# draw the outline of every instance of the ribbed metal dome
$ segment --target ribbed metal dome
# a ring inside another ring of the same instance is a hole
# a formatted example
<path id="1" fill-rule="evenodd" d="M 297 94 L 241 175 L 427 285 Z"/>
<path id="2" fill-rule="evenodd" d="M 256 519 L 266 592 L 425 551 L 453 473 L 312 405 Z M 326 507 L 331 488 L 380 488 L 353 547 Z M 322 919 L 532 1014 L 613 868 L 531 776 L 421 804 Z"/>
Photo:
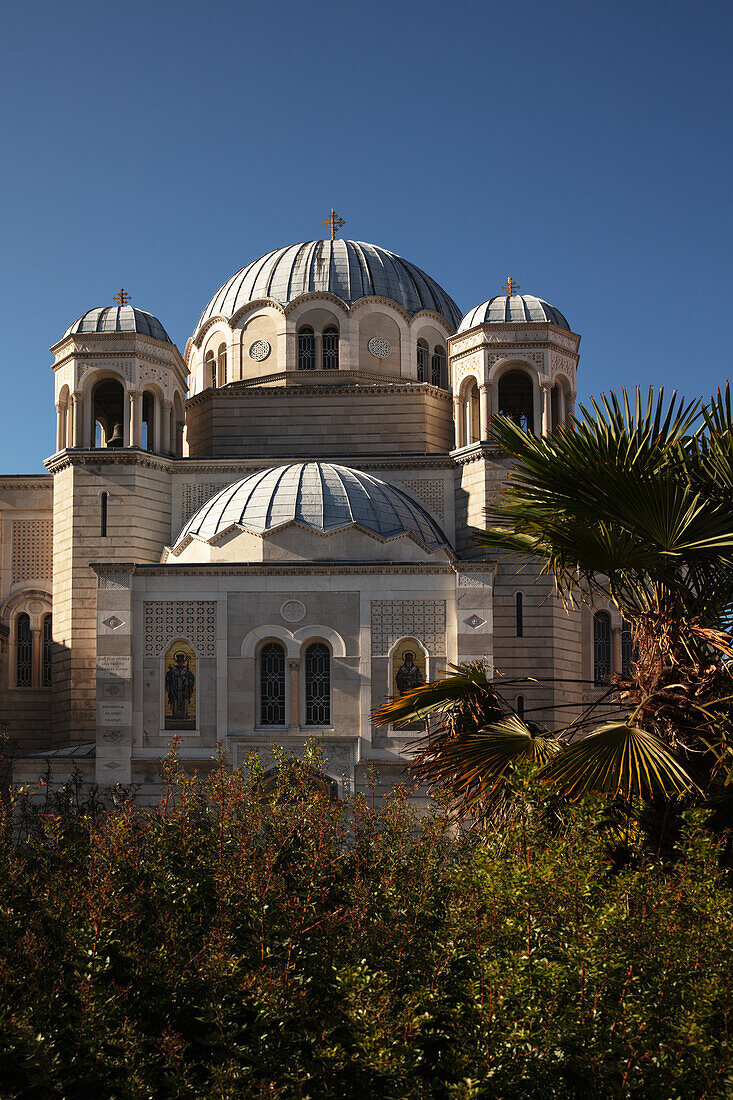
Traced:
<path id="1" fill-rule="evenodd" d="M 355 525 L 386 541 L 404 535 L 411 536 L 429 552 L 450 547 L 446 536 L 420 504 L 402 490 L 371 475 L 336 464 L 313 462 L 283 465 L 255 473 L 219 492 L 198 511 L 182 530 L 176 541 L 176 547 L 189 535 L 197 535 L 206 542 L 235 524 L 257 534 L 265 534 L 295 521 L 318 532 L 329 533 Z"/>
<path id="2" fill-rule="evenodd" d="M 136 332 L 167 343 L 172 343 L 160 321 L 153 315 L 129 305 L 121 306 L 97 307 L 88 311 L 67 328 L 63 335 L 117 332 Z"/>
<path id="3" fill-rule="evenodd" d="M 490 323 L 521 322 L 550 322 L 571 332 L 570 326 L 563 314 L 544 300 L 531 295 L 498 295 L 469 311 L 460 322 L 457 331 L 462 332 L 481 324 Z"/>
<path id="4" fill-rule="evenodd" d="M 220 315 L 228 319 L 249 302 L 264 298 L 272 298 L 283 306 L 306 293 L 333 293 L 349 305 L 366 296 L 379 296 L 394 300 L 412 315 L 423 309 L 440 313 L 454 328 L 460 322 L 461 312 L 456 304 L 436 282 L 415 265 L 387 250 L 368 243 L 337 239 L 311 241 L 282 247 L 259 258 L 237 272 L 218 290 L 201 315 L 197 328 L 214 316 Z"/>

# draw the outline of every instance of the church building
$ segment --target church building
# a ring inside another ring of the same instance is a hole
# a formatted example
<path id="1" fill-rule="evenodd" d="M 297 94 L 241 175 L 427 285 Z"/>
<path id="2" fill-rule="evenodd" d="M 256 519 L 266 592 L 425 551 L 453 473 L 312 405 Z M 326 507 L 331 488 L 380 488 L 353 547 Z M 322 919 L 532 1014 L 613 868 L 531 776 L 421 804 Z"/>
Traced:
<path id="1" fill-rule="evenodd" d="M 490 416 L 504 412 L 535 433 L 552 432 L 574 409 L 580 340 L 559 310 L 509 282 L 498 295 L 477 287 L 480 303 L 464 314 L 444 289 L 417 266 L 380 246 L 336 238 L 333 211 L 330 238 L 285 246 L 249 262 L 212 294 L 182 354 L 157 318 L 118 293 L 116 304 L 90 309 L 71 324 L 52 348 L 57 434 L 45 476 L 0 476 L 0 721 L 15 746 L 15 780 L 33 781 L 49 764 L 58 782 L 78 768 L 90 783 L 134 785 L 141 800 L 155 798 L 162 756 L 175 735 L 188 766 L 207 769 L 220 742 L 235 768 L 255 749 L 270 766 L 273 742 L 298 752 L 310 737 L 322 742 L 326 774 L 342 794 L 365 788 L 367 765 L 375 762 L 384 788 L 405 779 L 405 758 L 416 731 L 374 727 L 370 716 L 384 699 L 440 674 L 452 663 L 486 657 L 502 677 L 535 676 L 543 680 L 507 697 L 518 710 L 552 723 L 581 699 L 580 681 L 600 681 L 623 660 L 621 625 L 609 610 L 567 613 L 545 577 L 482 550 L 472 539 L 506 480 L 510 461 L 486 439 Z"/>

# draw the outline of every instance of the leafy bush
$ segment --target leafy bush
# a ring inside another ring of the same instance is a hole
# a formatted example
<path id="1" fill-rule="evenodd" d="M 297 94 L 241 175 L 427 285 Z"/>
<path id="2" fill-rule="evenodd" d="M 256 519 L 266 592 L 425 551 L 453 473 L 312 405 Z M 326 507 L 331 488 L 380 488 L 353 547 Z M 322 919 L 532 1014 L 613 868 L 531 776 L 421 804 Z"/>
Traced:
<path id="1" fill-rule="evenodd" d="M 229 772 L 224 759 L 207 779 L 184 775 L 173 754 L 166 763 L 168 787 L 160 808 L 148 811 L 125 799 L 109 814 L 62 801 L 26 818 L 26 834 L 18 841 L 19 799 L 4 808 L 0 841 L 0 1096 L 10 1098 L 153 1098 L 170 1097 L 419 1100 L 423 1098 L 725 1097 L 733 1088 L 728 1025 L 733 899 L 706 834 L 689 813 L 674 862 L 639 855 L 619 872 L 608 859 L 604 806 L 587 802 L 539 821 L 527 801 L 499 832 L 460 834 L 440 812 L 417 819 L 402 790 L 382 806 L 360 796 L 348 805 L 329 802 L 313 790 L 307 765 L 283 758 L 278 791 L 264 794 L 256 759 L 249 775 Z"/>

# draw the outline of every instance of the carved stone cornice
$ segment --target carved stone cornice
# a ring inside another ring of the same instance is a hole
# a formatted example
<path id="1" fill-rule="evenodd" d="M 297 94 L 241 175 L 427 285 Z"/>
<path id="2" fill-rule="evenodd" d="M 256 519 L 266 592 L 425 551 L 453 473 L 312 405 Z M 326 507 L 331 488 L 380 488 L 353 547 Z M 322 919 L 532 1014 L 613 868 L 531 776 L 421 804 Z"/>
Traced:
<path id="1" fill-rule="evenodd" d="M 172 463 L 176 459 L 171 459 L 134 448 L 117 450 L 102 448 L 98 449 L 67 449 L 47 458 L 44 464 L 51 474 L 55 474 L 67 468 L 75 466 L 123 465 L 136 465 L 170 472 Z"/>
<path id="2" fill-rule="evenodd" d="M 497 446 L 484 442 L 479 442 L 451 452 L 450 456 L 453 464 L 461 466 L 482 460 L 489 461 L 496 461 L 508 458 L 509 454 Z"/>
<path id="3" fill-rule="evenodd" d="M 412 382 L 407 380 L 396 380 L 392 382 L 383 381 L 375 384 L 363 385 L 349 383 L 335 384 L 286 386 L 248 385 L 240 386 L 237 382 L 231 383 L 224 387 L 208 388 L 187 399 L 186 408 L 196 407 L 209 401 L 228 400 L 238 397 L 254 395 L 258 397 L 267 397 L 272 399 L 297 396 L 317 396 L 324 397 L 328 394 L 348 395 L 363 398 L 379 395 L 392 396 L 401 395 L 428 394 L 446 402 L 452 402 L 452 392 L 435 387 L 427 383 Z"/>
<path id="4" fill-rule="evenodd" d="M 430 574 L 443 575 L 455 575 L 454 562 L 424 562 L 404 563 L 363 561 L 327 563 L 323 562 L 231 563 L 140 564 L 128 565 L 121 563 L 91 563 L 90 567 L 98 574 L 130 572 L 135 575 L 146 576 L 275 576 L 360 575 L 414 575 L 420 577 Z"/>
<path id="5" fill-rule="evenodd" d="M 4 475 L 0 475 L 0 492 L 5 487 L 19 491 L 42 490 L 52 492 L 53 488 L 53 482 L 52 477 L 48 474 L 30 474 L 26 475 L 16 474 L 8 474 Z"/>
<path id="6" fill-rule="evenodd" d="M 186 476 L 192 474 L 231 473 L 235 475 L 245 473 L 250 469 L 259 471 L 264 467 L 307 461 L 302 455 L 296 457 L 284 452 L 282 455 L 228 459 L 216 457 L 209 458 L 197 456 L 178 459 L 172 459 L 174 476 Z M 420 453 L 396 453 L 380 455 L 364 455 L 349 457 L 349 467 L 368 471 L 376 469 L 393 470 L 414 470 L 453 469 L 455 464 L 446 452 Z M 344 456 L 319 452 L 311 461 L 335 462 L 343 465 Z"/>

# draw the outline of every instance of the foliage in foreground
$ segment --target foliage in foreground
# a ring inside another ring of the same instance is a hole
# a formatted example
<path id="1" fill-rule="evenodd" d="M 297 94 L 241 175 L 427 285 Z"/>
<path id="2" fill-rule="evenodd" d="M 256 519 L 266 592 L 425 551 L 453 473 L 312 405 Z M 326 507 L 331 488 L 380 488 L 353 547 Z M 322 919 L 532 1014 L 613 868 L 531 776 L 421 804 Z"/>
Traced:
<path id="1" fill-rule="evenodd" d="M 85 815 L 51 802 L 19 844 L 8 809 L 2 827 L 0 886 L 0 1094 L 3 1099 L 213 1097 L 414 1100 L 425 1098 L 724 1097 L 733 1089 L 728 1017 L 732 968 L 733 895 L 693 814 L 673 859 L 663 862 L 636 851 L 626 869 L 615 872 L 606 852 L 617 831 L 606 804 L 583 802 L 538 819 L 527 797 L 502 830 L 461 835 L 439 813 L 417 820 L 401 792 L 382 808 L 361 797 L 349 805 L 329 803 L 311 791 L 306 766 L 284 760 L 277 794 L 253 794 L 252 777 L 229 773 L 224 761 L 206 781 L 183 776 L 171 758 L 165 801 L 154 811 L 124 801 L 113 814 Z"/>

